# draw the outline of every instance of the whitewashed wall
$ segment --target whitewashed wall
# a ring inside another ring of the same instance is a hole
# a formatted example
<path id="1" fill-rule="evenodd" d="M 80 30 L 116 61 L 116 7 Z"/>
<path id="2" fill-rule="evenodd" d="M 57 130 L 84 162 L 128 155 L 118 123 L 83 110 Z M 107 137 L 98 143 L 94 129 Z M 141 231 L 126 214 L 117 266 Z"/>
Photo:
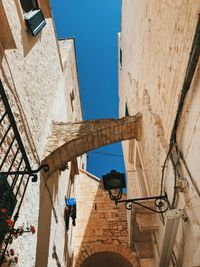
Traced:
<path id="1" fill-rule="evenodd" d="M 73 39 L 67 40 L 57 41 L 53 21 L 51 18 L 46 19 L 47 24 L 37 37 L 32 37 L 26 28 L 20 8 L 20 2 L 17 0 L 2 1 L 2 2 L 17 49 L 3 50 L 0 73 L 0 77 L 6 91 L 16 119 L 32 167 L 36 169 L 43 157 L 44 151 L 53 121 L 61 121 L 65 122 L 73 120 L 81 120 L 82 116 L 75 53 L 75 44 Z M 24 223 L 28 222 L 36 227 L 36 234 L 19 237 L 12 245 L 19 256 L 19 261 L 18 266 L 23 267 L 35 266 L 37 241 L 38 237 L 37 232 L 38 227 L 39 201 L 43 194 L 40 190 L 40 178 L 37 183 L 30 182 L 22 206 L 17 224 L 19 226 Z M 61 265 L 67 264 L 68 242 L 65 244 L 67 234 L 65 229 L 63 216 L 64 206 L 64 198 L 66 194 L 68 186 L 70 170 L 70 163 L 68 169 L 60 175 L 57 187 L 57 192 L 53 191 L 52 196 L 53 201 L 58 217 L 58 223 L 56 223 L 53 214 L 50 218 L 50 235 L 49 248 L 47 248 L 48 266 L 52 267 L 57 266 L 56 261 L 52 257 L 54 242 L 57 247 L 57 252 Z M 78 159 L 78 166 L 82 166 L 83 161 L 85 165 L 85 157 Z M 70 93 L 74 90 L 73 109 Z M 47 207 L 51 200 L 48 197 L 45 199 Z"/>
<path id="2" fill-rule="evenodd" d="M 150 1 L 146 1 L 122 0 L 122 11 L 121 34 L 119 40 L 119 49 L 122 48 L 122 67 L 119 71 L 120 116 L 124 116 L 126 103 L 131 116 L 140 111 L 143 115 L 143 137 L 140 145 L 144 166 L 143 170 L 147 178 L 151 195 L 160 194 L 161 171 L 168 149 L 172 127 L 174 122 L 188 61 L 199 13 L 200 7 L 200 1 L 160 1 L 156 0 Z M 199 138 L 200 124 L 199 116 L 200 112 L 200 94 L 199 63 L 185 105 L 178 131 L 178 141 L 197 189 L 197 191 L 193 185 L 189 176 L 183 167 L 183 172 L 188 184 L 184 191 L 178 193 L 178 202 L 175 206 L 185 211 L 188 216 L 188 222 L 181 221 L 176 244 L 175 249 L 176 256 L 181 266 L 200 266 L 200 260 L 199 256 L 200 250 L 199 240 L 200 234 L 200 218 L 198 210 L 200 199 L 198 192 L 200 188 L 199 178 L 200 168 L 199 160 L 200 146 Z M 173 196 L 174 176 L 171 164 L 167 163 L 165 188 L 171 202 Z M 128 142 L 124 142 L 123 146 L 125 155 L 126 169 L 130 171 L 132 167 L 131 162 L 129 162 L 130 148 Z M 134 191 L 134 175 L 130 175 L 127 171 L 129 188 L 128 191 L 133 197 Z M 158 249 L 160 246 L 161 238 L 157 233 Z M 160 226 L 160 233 L 164 228 Z M 137 193 L 135 189 L 135 197 Z"/>

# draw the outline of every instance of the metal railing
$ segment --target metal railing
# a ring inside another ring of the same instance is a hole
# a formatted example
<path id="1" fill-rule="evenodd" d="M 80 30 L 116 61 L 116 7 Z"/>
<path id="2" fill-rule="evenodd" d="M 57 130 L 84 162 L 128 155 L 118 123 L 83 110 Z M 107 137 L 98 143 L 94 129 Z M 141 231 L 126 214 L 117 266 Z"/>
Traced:
<path id="1" fill-rule="evenodd" d="M 12 231 L 19 216 L 19 213 L 24 197 L 30 178 L 32 178 L 32 182 L 37 181 L 37 174 L 41 169 L 48 170 L 48 165 L 41 165 L 37 170 L 32 170 L 28 157 L 15 121 L 15 119 L 8 101 L 8 99 L 3 87 L 1 80 L 0 82 L 0 210 L 5 209 L 7 218 L 12 216 L 13 224 L 8 233 L 2 233 L 3 229 L 0 229 L 1 239 L 2 244 L 1 250 L 2 252 L 0 258 L 0 266 L 3 261 L 8 244 L 10 238 L 12 238 Z"/>

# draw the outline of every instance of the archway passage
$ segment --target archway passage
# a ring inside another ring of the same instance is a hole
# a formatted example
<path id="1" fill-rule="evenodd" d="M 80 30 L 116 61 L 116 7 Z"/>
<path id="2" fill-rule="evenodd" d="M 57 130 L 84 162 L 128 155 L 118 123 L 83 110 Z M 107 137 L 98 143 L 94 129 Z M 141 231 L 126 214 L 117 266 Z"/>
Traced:
<path id="1" fill-rule="evenodd" d="M 81 267 L 132 267 L 131 263 L 126 259 L 122 256 L 116 253 L 110 252 L 99 252 L 101 253 L 96 253 L 87 258 L 81 265 Z"/>
<path id="2" fill-rule="evenodd" d="M 101 119 L 84 121 L 64 123 L 54 123 L 52 128 L 52 132 L 49 137 L 48 142 L 46 148 L 44 163 L 48 164 L 49 168 L 49 172 L 44 175 L 49 176 L 55 172 L 55 171 L 64 169 L 68 162 L 74 158 L 82 155 L 94 149 L 107 145 L 121 141 L 126 140 L 135 139 L 140 141 L 141 137 L 141 133 L 142 117 L 141 113 L 136 114 L 138 115 L 124 117 L 120 119 Z"/>

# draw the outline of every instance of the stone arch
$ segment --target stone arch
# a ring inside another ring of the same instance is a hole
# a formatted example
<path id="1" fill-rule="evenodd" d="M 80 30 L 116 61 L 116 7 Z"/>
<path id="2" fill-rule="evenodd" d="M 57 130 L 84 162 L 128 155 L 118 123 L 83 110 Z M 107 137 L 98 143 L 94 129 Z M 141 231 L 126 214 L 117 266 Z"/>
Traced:
<path id="1" fill-rule="evenodd" d="M 141 136 L 141 127 L 142 117 L 141 113 L 136 114 L 138 115 L 124 117 L 120 119 L 103 119 L 84 121 L 64 123 L 54 123 L 52 128 L 52 132 L 48 139 L 48 143 L 46 147 L 45 158 L 42 162 L 48 164 L 49 168 L 49 172 L 46 175 L 49 176 L 58 170 L 62 170 L 67 164 L 70 161 L 74 158 L 82 155 L 94 149 L 117 142 L 125 140 L 136 139 L 140 142 Z"/>
<path id="2" fill-rule="evenodd" d="M 126 248 L 119 246 L 107 245 L 101 244 L 97 244 L 99 245 L 93 245 L 89 246 L 80 252 L 78 259 L 75 259 L 75 262 L 74 267 L 81 267 L 84 262 L 90 257 L 93 255 L 98 254 L 96 253 L 110 252 L 118 255 L 125 259 L 132 267 L 140 267 L 139 262 L 135 253 L 131 252 L 128 248 Z"/>
<path id="3" fill-rule="evenodd" d="M 86 259 L 81 265 L 81 267 L 120 267 L 132 267 L 132 265 L 127 259 L 116 253 L 105 251 L 107 252 L 100 252 L 93 254 Z"/>

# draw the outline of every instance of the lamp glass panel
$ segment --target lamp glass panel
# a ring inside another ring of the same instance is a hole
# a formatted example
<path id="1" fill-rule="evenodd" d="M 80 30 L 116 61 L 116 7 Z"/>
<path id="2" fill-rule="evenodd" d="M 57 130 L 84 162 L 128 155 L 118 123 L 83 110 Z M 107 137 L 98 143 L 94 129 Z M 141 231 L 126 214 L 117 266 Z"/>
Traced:
<path id="1" fill-rule="evenodd" d="M 112 177 L 114 178 L 110 178 L 108 182 L 110 188 L 114 188 L 118 189 L 121 188 L 121 182 L 119 178 L 118 178 Z"/>

